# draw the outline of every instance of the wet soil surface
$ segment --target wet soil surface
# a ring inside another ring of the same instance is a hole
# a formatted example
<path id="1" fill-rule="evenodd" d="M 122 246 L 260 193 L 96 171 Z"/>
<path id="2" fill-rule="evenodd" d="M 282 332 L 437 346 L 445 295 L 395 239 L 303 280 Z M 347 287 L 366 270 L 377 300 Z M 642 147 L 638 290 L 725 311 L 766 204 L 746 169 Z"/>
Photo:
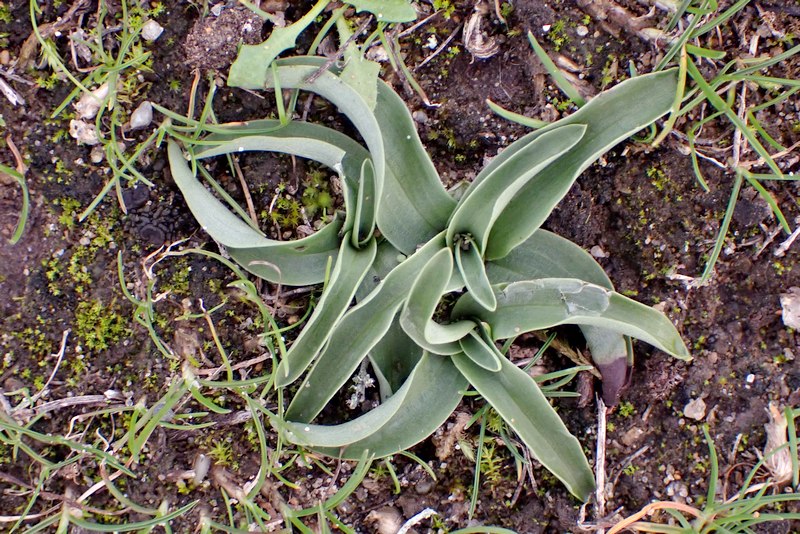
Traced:
<path id="1" fill-rule="evenodd" d="M 592 251 L 620 291 L 665 312 L 676 323 L 695 359 L 681 363 L 639 344 L 633 380 L 620 405 L 608 414 L 605 507 L 609 520 L 633 514 L 655 499 L 700 504 L 708 488 L 709 458 L 701 428 L 706 423 L 720 455 L 720 499 L 732 496 L 764 446 L 769 403 L 800 405 L 800 349 L 796 332 L 782 322 L 781 295 L 800 285 L 799 245 L 781 247 L 786 237 L 761 196 L 745 184 L 714 276 L 701 288 L 691 283 L 706 266 L 735 179 L 708 160 L 699 160 L 710 191 L 702 189 L 685 154 L 686 139 L 675 133 L 658 148 L 628 142 L 614 149 L 580 178 L 545 226 Z M 20 201 L 19 189 L 0 180 L 0 384 L 5 412 L 44 388 L 41 402 L 102 394 L 108 397 L 88 406 L 69 405 L 37 414 L 34 430 L 82 439 L 84 430 L 117 437 L 124 418 L 72 419 L 103 407 L 152 402 L 164 395 L 183 363 L 158 351 L 121 288 L 118 265 L 127 291 L 140 298 L 155 279 L 155 329 L 163 339 L 193 356 L 201 369 L 219 366 L 212 330 L 201 313 L 225 302 L 213 315 L 215 331 L 234 364 L 263 356 L 258 310 L 225 284 L 236 279 L 225 265 L 200 255 L 170 256 L 154 267 L 152 253 L 167 241 L 215 251 L 215 244 L 197 227 L 170 178 L 163 149 L 148 148 L 135 165 L 154 187 L 122 185 L 126 214 L 112 192 L 83 223 L 77 217 L 111 177 L 105 162 L 92 163 L 90 147 L 77 145 L 67 134 L 72 108 L 50 117 L 73 87 L 60 79 L 47 88 L 50 72 L 34 56 L 30 65 L 13 67 L 30 32 L 28 4 L 14 0 L 4 6 L 11 16 L 0 25 L 7 57 L 0 55 L 5 80 L 26 100 L 23 106 L 0 100 L 5 141 L 1 162 L 13 168 L 12 143 L 24 155 L 32 205 L 25 236 L 15 247 L 6 243 L 16 223 Z M 427 105 L 387 64 L 383 74 L 408 101 L 422 137 L 448 187 L 471 179 L 489 159 L 528 130 L 495 116 L 485 104 L 486 98 L 512 111 L 550 122 L 576 109 L 552 83 L 524 36 L 530 29 L 589 96 L 626 77 L 631 63 L 639 73 L 650 71 L 664 49 L 641 40 L 612 17 L 602 20 L 587 2 L 515 0 L 502 25 L 491 6 L 483 23 L 486 38 L 495 39 L 496 53 L 485 59 L 474 58 L 463 43 L 462 28 L 473 12 L 473 2 L 457 1 L 402 41 L 411 68 L 434 56 L 413 72 L 432 105 Z M 437 434 L 412 450 L 436 475 L 435 482 L 414 460 L 395 456 L 396 486 L 386 465 L 373 469 L 358 489 L 336 511 L 343 522 L 361 532 L 395 532 L 405 521 L 429 507 L 438 514 L 415 525 L 416 532 L 493 524 L 525 533 L 579 531 L 580 506 L 544 469 L 520 470 L 500 437 L 493 440 L 492 471 L 485 472 L 473 518 L 469 511 L 475 464 L 461 449 L 478 441 L 476 426 L 465 426 L 480 405 L 466 401 Z M 264 117 L 272 112 L 272 96 L 227 89 L 223 80 L 239 42 L 258 42 L 271 30 L 245 9 L 228 5 L 204 15 L 201 4 L 167 1 L 157 18 L 165 32 L 146 48 L 153 53 L 150 69 L 142 69 L 126 115 L 144 98 L 179 113 L 186 113 L 197 66 L 200 105 L 210 82 L 218 85 L 215 109 L 220 122 Z M 232 405 L 233 415 L 217 417 L 214 429 L 202 432 L 158 428 L 125 491 L 136 502 L 155 508 L 166 498 L 174 508 L 199 498 L 199 506 L 175 522 L 175 532 L 191 532 L 203 514 L 225 522 L 221 491 L 254 478 L 261 461 L 252 423 L 233 417 L 244 408 Z M 275 236 L 294 237 L 286 228 L 314 222 L 293 220 L 290 202 L 279 212 L 275 198 L 301 197 L 306 189 L 336 189 L 298 179 L 315 171 L 277 159 L 251 156 L 240 159 L 262 224 Z M 278 518 L 281 505 L 311 507 L 343 485 L 354 466 L 323 459 L 326 468 L 296 466 L 284 473 L 298 488 L 271 479 L 258 504 Z M 733 53 L 756 32 L 762 36 L 759 52 L 775 54 L 790 46 L 776 34 L 795 31 L 798 18 L 788 10 L 753 5 L 746 8 L 720 36 Z M 8 445 L 0 448 L 0 517 L 21 514 L 30 496 L 19 492 L 35 485 L 40 472 Z M 49 496 L 27 513 L 46 513 L 64 495 L 79 495 L 100 478 L 96 467 L 77 463 L 78 470 L 60 469 L 43 485 Z M 566 398 L 557 402 L 560 413 L 593 460 L 597 430 L 596 405 Z M 780 144 L 790 146 L 798 141 L 798 100 L 790 99 L 759 117 Z M 280 325 L 296 322 L 308 303 L 308 292 L 274 299 L 276 288 L 261 288 Z M 789 181 L 763 183 L 795 227 L 800 186 Z M 194 467 L 198 452 L 216 452 L 211 480 L 191 489 L 180 476 Z M 52 38 L 63 58 L 70 55 L 65 35 L 82 24 L 88 29 L 97 6 L 87 2 L 81 16 Z M 632 15 L 652 26 L 665 25 L 668 14 L 635 2 L 621 3 Z M 220 165 L 208 169 L 232 195 L 240 196 L 238 181 Z M 70 5 L 44 2 L 40 24 L 67 15 Z M 705 139 L 733 138 L 729 126 L 711 123 L 703 133 Z M 64 459 L 65 446 L 34 446 L 53 463 Z M 569 363 L 551 349 L 544 365 L 553 370 Z M 776 75 L 795 77 L 797 60 L 780 66 Z M 151 131 L 130 132 L 129 147 L 144 140 Z M 724 140 L 713 156 L 722 162 L 729 156 Z M 291 6 L 285 16 L 295 21 L 306 8 Z M 264 358 L 246 369 L 254 377 L 263 371 Z M 100 496 L 91 506 L 113 506 L 113 498 Z M 129 510 L 119 517 L 131 522 L 145 518 Z M 797 531 L 797 525 L 779 524 L 771 532 Z M 567 330 L 562 335 L 580 350 L 580 340 Z M 787 158 L 785 171 L 797 170 L 797 159 Z M 455 38 L 436 55 L 433 51 L 453 34 Z M 752 90 L 753 105 L 765 95 Z M 599 520 L 589 509 L 585 522 Z M 531 339 L 527 351 L 542 344 Z"/>

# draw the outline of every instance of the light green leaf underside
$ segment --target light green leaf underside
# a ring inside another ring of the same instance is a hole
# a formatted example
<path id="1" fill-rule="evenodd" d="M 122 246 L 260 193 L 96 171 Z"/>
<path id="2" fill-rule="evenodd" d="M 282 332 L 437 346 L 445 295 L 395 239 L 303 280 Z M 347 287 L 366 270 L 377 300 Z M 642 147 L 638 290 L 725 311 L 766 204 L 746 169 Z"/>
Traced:
<path id="1" fill-rule="evenodd" d="M 452 357 L 453 363 L 479 393 L 484 397 L 525 443 L 539 462 L 561 480 L 572 494 L 585 502 L 594 488 L 594 477 L 578 440 L 572 436 L 532 378 L 505 358 L 501 360 L 502 367 L 500 372 L 487 371 L 462 353 Z"/>
<path id="2" fill-rule="evenodd" d="M 680 359 L 689 359 L 689 354 L 673 324 L 660 312 L 600 286 L 575 279 L 561 278 L 545 278 L 539 280 L 513 283 L 506 286 L 496 286 L 497 308 L 493 313 L 487 310 L 468 294 L 459 299 L 453 311 L 454 318 L 475 317 L 489 324 L 495 339 L 504 339 L 526 332 L 548 328 L 562 324 L 590 325 L 600 327 L 642 340 Z"/>
<path id="3" fill-rule="evenodd" d="M 374 239 L 363 248 L 359 250 L 351 246 L 348 234 L 342 242 L 338 258 L 328 284 L 311 317 L 279 365 L 275 375 L 276 385 L 282 388 L 297 379 L 316 356 L 329 338 L 349 306 L 359 285 L 374 260 L 377 247 Z"/>
<path id="4" fill-rule="evenodd" d="M 400 316 L 400 323 L 404 330 L 419 346 L 432 353 L 442 355 L 448 355 L 460 352 L 461 348 L 457 342 L 476 326 L 472 321 L 461 321 L 447 325 L 438 324 L 433 320 L 433 316 L 442 297 L 445 293 L 450 280 L 453 267 L 452 255 L 449 249 L 443 248 L 432 257 L 419 273 L 413 284 Z"/>
<path id="5" fill-rule="evenodd" d="M 457 243 L 455 247 L 456 262 L 458 267 L 458 271 L 461 275 L 470 295 L 485 308 L 489 310 L 494 310 L 496 306 L 496 301 L 494 293 L 485 270 L 485 265 L 481 256 L 474 243 L 470 240 L 464 245 Z"/>

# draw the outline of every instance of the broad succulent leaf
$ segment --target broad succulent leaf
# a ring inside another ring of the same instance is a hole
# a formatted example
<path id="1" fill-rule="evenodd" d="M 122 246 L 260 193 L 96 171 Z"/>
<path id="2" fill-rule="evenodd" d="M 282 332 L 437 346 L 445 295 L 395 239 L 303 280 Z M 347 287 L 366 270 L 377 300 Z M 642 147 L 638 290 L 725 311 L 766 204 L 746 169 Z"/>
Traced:
<path id="1" fill-rule="evenodd" d="M 574 147 L 585 133 L 587 126 L 571 124 L 560 128 L 553 129 L 537 138 L 500 165 L 475 188 L 472 194 L 461 199 L 450 220 L 447 234 L 448 244 L 452 246 L 458 235 L 468 235 L 472 237 L 482 256 L 486 248 L 488 238 L 495 221 L 521 188 L 545 167 Z"/>
<path id="2" fill-rule="evenodd" d="M 347 312 L 333 332 L 325 348 L 305 378 L 286 413 L 287 419 L 303 422 L 309 422 L 318 415 L 325 405 L 346 382 L 361 362 L 386 332 L 406 299 L 408 291 L 422 268 L 445 245 L 443 232 L 393 269 L 368 297 Z"/>
<path id="3" fill-rule="evenodd" d="M 455 250 L 456 262 L 458 266 L 458 271 L 462 276 L 467 289 L 477 302 L 489 310 L 494 310 L 496 306 L 496 301 L 494 293 L 485 270 L 485 265 L 477 246 L 472 239 L 466 239 L 456 243 Z"/>
<path id="4" fill-rule="evenodd" d="M 674 326 L 666 316 L 651 308 L 601 286 L 575 279 L 563 278 L 545 278 L 494 287 L 498 305 L 494 312 L 487 310 L 468 293 L 460 298 L 453 310 L 453 318 L 474 318 L 489 323 L 494 339 L 503 339 L 516 336 L 525 332 L 544 329 L 563 324 L 590 325 L 610 330 L 642 340 L 680 359 L 689 359 L 689 353 Z"/>
<path id="5" fill-rule="evenodd" d="M 496 347 L 490 337 L 484 333 L 484 328 L 469 331 L 469 335 L 459 341 L 463 354 L 469 358 L 475 364 L 488 371 L 495 373 L 499 372 L 502 368 L 502 361 L 505 357 Z"/>
<path id="6" fill-rule="evenodd" d="M 386 84 L 380 80 L 378 87 L 378 98 L 375 115 L 380 125 L 384 143 L 387 170 L 378 218 L 378 225 L 382 233 L 398 250 L 410 255 L 419 246 L 435 236 L 444 229 L 456 203 L 445 190 L 430 158 L 420 140 L 411 115 L 402 99 Z"/>
<path id="7" fill-rule="evenodd" d="M 307 285 L 322 282 L 328 262 L 337 255 L 340 240 L 338 234 L 344 222 L 338 218 L 310 237 L 291 242 L 280 242 L 266 238 L 230 211 L 200 183 L 193 174 L 180 149 L 174 141 L 168 143 L 169 159 L 173 177 L 193 214 L 202 228 L 221 243 L 238 263 L 258 276 L 270 281 L 290 285 Z"/>
<path id="8" fill-rule="evenodd" d="M 487 272 L 492 284 L 509 283 L 541 278 L 575 278 L 599 285 L 608 289 L 613 289 L 613 285 L 602 268 L 591 255 L 571 241 L 543 229 L 539 229 L 533 235 L 503 258 L 487 263 Z M 633 363 L 633 353 L 629 339 L 617 332 L 590 325 L 581 325 L 581 330 L 589 348 L 593 360 L 603 378 L 603 399 L 609 407 L 616 404 L 621 390 L 627 383 Z"/>
<path id="9" fill-rule="evenodd" d="M 554 128 L 569 124 L 583 124 L 587 126 L 586 133 L 566 157 L 560 158 L 538 174 L 523 187 L 497 219 L 491 232 L 485 255 L 487 259 L 502 258 L 536 231 L 567 192 L 579 174 L 605 152 L 618 143 L 654 121 L 671 109 L 678 74 L 673 70 L 632 78 L 594 98 L 576 113 L 518 141 L 520 150 L 528 143 Z M 470 189 L 476 188 L 482 179 Z"/>
<path id="10" fill-rule="evenodd" d="M 358 458 L 365 450 L 377 457 L 388 456 L 409 448 L 428 437 L 440 427 L 455 410 L 468 385 L 467 380 L 455 367 L 449 358 L 425 354 L 415 368 L 408 380 L 410 384 L 402 403 L 393 416 L 375 432 L 363 439 L 348 445 L 343 449 L 315 447 L 319 452 L 332 456 L 348 459 Z"/>
<path id="11" fill-rule="evenodd" d="M 461 351 L 458 341 L 477 326 L 471 321 L 460 321 L 445 325 L 434 322 L 433 316 L 442 297 L 447 291 L 453 268 L 452 254 L 449 249 L 443 248 L 432 257 L 419 273 L 412 286 L 400 316 L 400 323 L 405 332 L 422 348 L 432 353 L 442 355 L 450 355 Z"/>
<path id="12" fill-rule="evenodd" d="M 532 378 L 505 358 L 500 359 L 502 368 L 497 372 L 486 370 L 464 354 L 457 354 L 452 357 L 453 363 L 475 389 L 484 397 L 526 444 L 540 463 L 562 481 L 572 494 L 585 501 L 594 489 L 594 477 L 579 442 L 568 430 Z"/>
<path id="13" fill-rule="evenodd" d="M 396 318 L 379 342 L 368 352 L 373 367 L 379 375 L 380 398 L 385 399 L 399 389 L 419 361 L 425 351 L 407 335 Z M 386 382 L 381 382 L 382 378 Z"/>
<path id="14" fill-rule="evenodd" d="M 352 246 L 348 234 L 342 241 L 339 254 L 328 284 L 311 317 L 277 368 L 276 381 L 279 385 L 286 385 L 296 380 L 319 353 L 349 306 L 359 286 L 375 258 L 377 245 L 374 238 L 359 250 Z"/>

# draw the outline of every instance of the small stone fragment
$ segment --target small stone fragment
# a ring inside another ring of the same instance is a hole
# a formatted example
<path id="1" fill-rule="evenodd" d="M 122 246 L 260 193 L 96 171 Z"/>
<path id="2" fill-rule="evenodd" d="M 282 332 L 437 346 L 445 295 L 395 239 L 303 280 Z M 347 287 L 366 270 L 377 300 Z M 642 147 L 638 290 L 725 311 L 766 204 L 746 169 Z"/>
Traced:
<path id="1" fill-rule="evenodd" d="M 143 39 L 150 42 L 154 41 L 159 38 L 162 33 L 163 33 L 164 29 L 159 23 L 151 19 L 146 22 L 142 25 L 141 35 Z"/>
<path id="2" fill-rule="evenodd" d="M 152 121 L 153 117 L 153 109 L 152 104 L 148 101 L 143 101 L 131 115 L 130 122 L 130 129 L 138 129 L 147 127 Z"/>
<path id="3" fill-rule="evenodd" d="M 784 415 L 773 402 L 769 403 L 768 412 L 770 420 L 765 426 L 765 431 L 767 438 L 763 453 L 765 464 L 776 484 L 781 486 L 789 482 L 792 477 L 792 464 L 787 434 L 788 424 Z"/>
<path id="4" fill-rule="evenodd" d="M 780 295 L 780 301 L 782 309 L 782 315 L 783 323 L 788 327 L 795 329 L 800 329 L 800 287 L 794 287 L 789 288 L 788 292 Z"/>
<path id="5" fill-rule="evenodd" d="M 70 136 L 77 140 L 78 144 L 83 144 L 91 146 L 99 144 L 99 139 L 97 134 L 95 125 L 81 120 L 73 119 L 70 122 L 70 131 L 69 129 Z"/>
<path id="6" fill-rule="evenodd" d="M 590 250 L 590 254 L 595 258 L 605 258 L 609 257 L 609 254 L 602 249 L 603 248 L 598 245 L 594 245 Z"/>
<path id="7" fill-rule="evenodd" d="M 576 34 L 580 37 L 584 37 L 588 35 L 589 31 L 587 27 L 583 25 L 579 25 L 576 29 Z"/>
<path id="8" fill-rule="evenodd" d="M 91 119 L 95 117 L 108 94 L 109 90 L 108 83 L 104 83 L 96 89 L 89 93 L 84 93 L 74 106 L 79 118 L 84 119 Z"/>
<path id="9" fill-rule="evenodd" d="M 623 435 L 620 440 L 625 446 L 631 447 L 637 444 L 645 433 L 644 430 L 639 427 L 634 426 L 627 431 Z"/>
<path id="10" fill-rule="evenodd" d="M 706 405 L 702 398 L 694 399 L 685 405 L 683 412 L 685 416 L 691 419 L 699 421 L 705 417 L 706 411 Z"/>
<path id="11" fill-rule="evenodd" d="M 105 152 L 102 146 L 98 145 L 93 147 L 90 153 L 89 157 L 91 162 L 96 164 L 100 163 L 104 160 L 105 156 Z"/>
<path id="12" fill-rule="evenodd" d="M 387 506 L 380 509 L 371 511 L 367 516 L 365 522 L 372 525 L 373 531 L 379 534 L 396 534 L 403 525 L 403 520 L 398 510 L 393 507 Z"/>

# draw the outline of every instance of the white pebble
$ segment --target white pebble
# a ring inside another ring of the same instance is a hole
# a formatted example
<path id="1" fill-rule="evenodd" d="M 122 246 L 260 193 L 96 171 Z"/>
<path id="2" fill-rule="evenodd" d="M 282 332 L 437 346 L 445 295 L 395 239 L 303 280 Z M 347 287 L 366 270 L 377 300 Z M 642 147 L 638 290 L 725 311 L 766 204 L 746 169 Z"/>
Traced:
<path id="1" fill-rule="evenodd" d="M 152 104 L 148 101 L 144 101 L 133 112 L 130 119 L 130 128 L 133 129 L 145 128 L 152 122 L 153 116 L 153 109 Z"/>
<path id="2" fill-rule="evenodd" d="M 142 38 L 150 42 L 154 41 L 160 37 L 164 30 L 163 26 L 151 19 L 143 24 L 141 34 Z"/>
<path id="3" fill-rule="evenodd" d="M 706 413 L 706 405 L 702 398 L 697 398 L 699 399 L 694 399 L 687 403 L 683 411 L 685 416 L 698 421 L 704 418 Z"/>

